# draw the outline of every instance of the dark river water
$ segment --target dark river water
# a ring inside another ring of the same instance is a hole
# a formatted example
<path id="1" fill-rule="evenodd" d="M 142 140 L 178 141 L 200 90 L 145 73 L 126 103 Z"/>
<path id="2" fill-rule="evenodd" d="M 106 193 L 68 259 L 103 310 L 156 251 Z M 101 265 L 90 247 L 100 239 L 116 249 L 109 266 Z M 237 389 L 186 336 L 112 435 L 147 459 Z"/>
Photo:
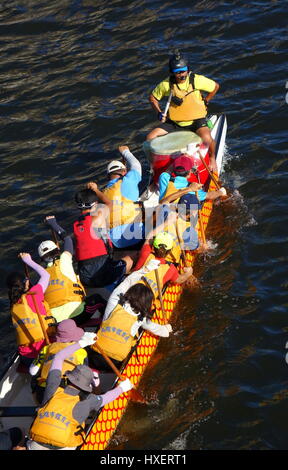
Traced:
<path id="1" fill-rule="evenodd" d="M 177 47 L 188 57 L 192 70 L 216 80 L 221 87 L 209 110 L 213 113 L 226 113 L 228 122 L 227 145 L 222 179 L 233 195 L 227 202 L 216 205 L 209 239 L 214 248 L 196 266 L 202 285 L 198 292 L 185 291 L 172 321 L 174 333 L 170 339 L 161 341 L 153 361 L 141 383 L 141 389 L 150 401 L 149 406 L 131 405 L 110 445 L 111 449 L 242 450 L 288 449 L 288 366 L 285 361 L 288 332 L 287 310 L 288 204 L 287 122 L 286 83 L 288 88 L 287 55 L 287 1 L 140 0 L 100 2 L 96 0 L 69 0 L 43 2 L 39 0 L 0 1 L 0 59 L 1 249 L 1 325 L 0 351 L 5 363 L 15 348 L 15 339 L 10 320 L 5 282 L 9 270 L 22 268 L 16 256 L 21 251 L 28 251 L 35 256 L 39 242 L 50 237 L 42 221 L 46 215 L 55 214 L 68 230 L 76 214 L 73 201 L 75 190 L 91 179 L 104 184 L 106 163 L 117 155 L 117 146 L 126 143 L 145 166 L 142 144 L 146 135 L 155 124 L 155 117 L 148 102 L 149 91 L 166 75 L 169 55 Z"/>

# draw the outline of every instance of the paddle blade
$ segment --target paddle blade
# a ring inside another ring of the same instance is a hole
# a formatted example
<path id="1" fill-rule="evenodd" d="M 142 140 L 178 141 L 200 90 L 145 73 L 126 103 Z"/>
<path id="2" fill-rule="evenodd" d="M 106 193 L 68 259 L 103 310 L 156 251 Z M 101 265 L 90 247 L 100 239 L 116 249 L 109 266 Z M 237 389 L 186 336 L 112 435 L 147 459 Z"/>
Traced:
<path id="1" fill-rule="evenodd" d="M 130 390 L 129 393 L 131 401 L 138 403 L 144 404 L 148 404 L 147 400 L 134 388 Z"/>

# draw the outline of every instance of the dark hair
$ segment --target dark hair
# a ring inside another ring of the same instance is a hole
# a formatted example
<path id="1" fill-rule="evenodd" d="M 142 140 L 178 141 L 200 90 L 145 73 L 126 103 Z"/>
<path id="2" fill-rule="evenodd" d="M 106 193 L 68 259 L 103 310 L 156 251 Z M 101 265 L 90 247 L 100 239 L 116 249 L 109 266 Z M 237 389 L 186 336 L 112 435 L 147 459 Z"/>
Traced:
<path id="1" fill-rule="evenodd" d="M 8 288 L 8 295 L 10 302 L 10 306 L 11 306 L 18 302 L 18 301 L 25 292 L 25 282 L 24 275 L 19 272 L 12 272 L 7 276 L 6 280 L 6 284 Z"/>
<path id="2" fill-rule="evenodd" d="M 58 258 L 60 258 L 60 250 L 57 248 L 55 248 L 55 249 L 51 251 L 46 254 L 43 255 L 41 259 L 45 261 L 48 257 L 48 259 L 53 259 L 53 261 Z"/>
<path id="3" fill-rule="evenodd" d="M 135 313 L 139 313 L 139 319 L 143 320 L 144 317 L 151 318 L 152 316 L 151 308 L 154 297 L 152 290 L 147 286 L 141 283 L 137 283 L 129 288 L 125 294 L 120 294 L 120 302 L 119 300 L 120 305 L 124 305 L 125 302 L 128 302 Z"/>
<path id="4" fill-rule="evenodd" d="M 87 207 L 95 202 L 98 202 L 98 198 L 94 191 L 88 188 L 82 190 L 77 192 L 75 195 L 75 202 L 79 205 L 84 204 L 82 205 L 87 205 Z"/>
<path id="5" fill-rule="evenodd" d="M 189 171 L 185 171 L 183 167 L 176 167 L 176 169 L 174 169 L 174 173 L 176 176 L 180 176 L 185 177 L 189 174 Z"/>
<path id="6" fill-rule="evenodd" d="M 168 249 L 167 249 L 165 245 L 160 244 L 158 248 L 154 247 L 153 246 L 153 250 L 157 258 L 164 258 L 166 257 L 168 252 L 172 250 Z"/>

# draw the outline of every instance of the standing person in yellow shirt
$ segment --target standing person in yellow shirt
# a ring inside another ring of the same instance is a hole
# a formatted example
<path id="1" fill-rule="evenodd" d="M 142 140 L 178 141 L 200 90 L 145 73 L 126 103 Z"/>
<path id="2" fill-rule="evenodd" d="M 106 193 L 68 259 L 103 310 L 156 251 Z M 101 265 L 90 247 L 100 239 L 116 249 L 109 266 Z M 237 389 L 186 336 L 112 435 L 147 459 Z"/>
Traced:
<path id="1" fill-rule="evenodd" d="M 190 72 L 187 62 L 179 52 L 178 52 L 169 59 L 169 70 L 171 75 L 158 84 L 153 90 L 149 97 L 150 104 L 156 112 L 161 123 L 148 134 L 146 140 L 151 140 L 156 137 L 164 135 L 170 132 L 181 131 L 192 131 L 199 135 L 204 143 L 209 146 L 210 160 L 209 167 L 211 171 L 217 172 L 217 166 L 215 156 L 215 142 L 211 135 L 207 120 L 207 105 L 215 95 L 219 88 L 219 84 L 205 76 Z M 159 102 L 165 97 L 171 97 L 167 118 L 163 113 Z M 201 92 L 205 92 L 208 94 L 203 99 Z"/>

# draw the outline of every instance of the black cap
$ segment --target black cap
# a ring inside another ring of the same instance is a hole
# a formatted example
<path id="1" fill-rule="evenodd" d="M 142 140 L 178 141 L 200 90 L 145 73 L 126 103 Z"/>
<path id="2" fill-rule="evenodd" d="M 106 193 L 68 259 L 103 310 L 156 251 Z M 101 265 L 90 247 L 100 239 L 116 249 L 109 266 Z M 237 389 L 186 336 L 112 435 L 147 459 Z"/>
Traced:
<path id="1" fill-rule="evenodd" d="M 169 64 L 169 69 L 171 73 L 175 72 L 175 70 L 187 68 L 188 71 L 188 65 L 188 64 L 186 60 L 181 54 L 179 51 L 176 51 L 174 55 L 170 57 Z"/>

